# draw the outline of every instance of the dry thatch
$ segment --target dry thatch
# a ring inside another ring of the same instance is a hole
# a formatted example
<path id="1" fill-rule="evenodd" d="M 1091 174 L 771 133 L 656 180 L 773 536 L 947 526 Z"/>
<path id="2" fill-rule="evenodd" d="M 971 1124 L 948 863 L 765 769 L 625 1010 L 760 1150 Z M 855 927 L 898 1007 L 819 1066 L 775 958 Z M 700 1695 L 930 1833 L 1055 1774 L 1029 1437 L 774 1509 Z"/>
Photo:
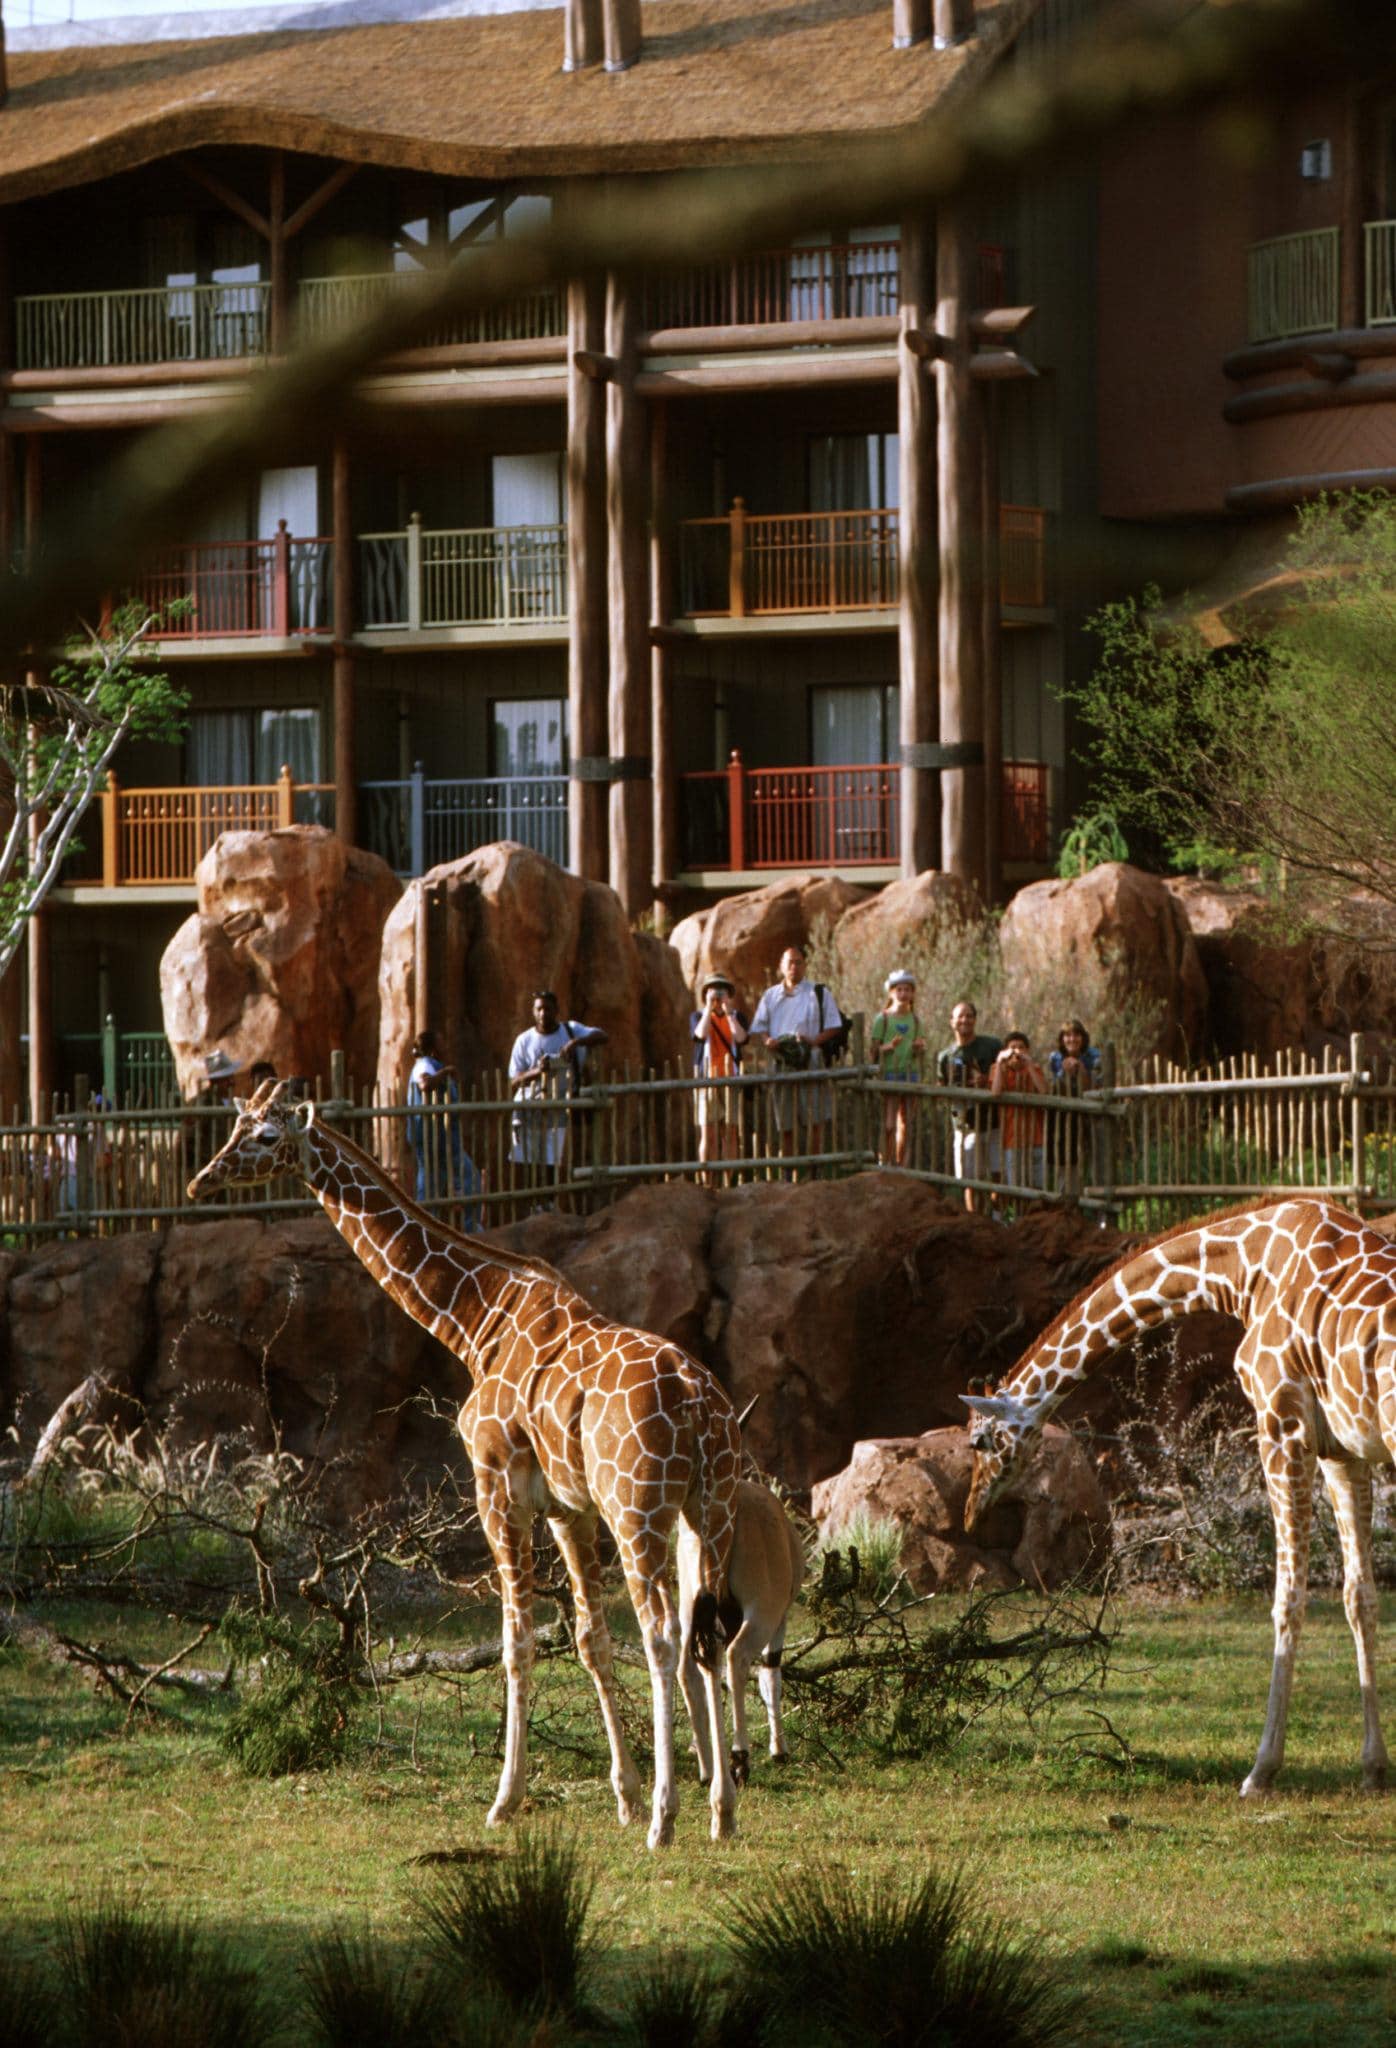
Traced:
<path id="1" fill-rule="evenodd" d="M 804 158 L 827 144 L 914 126 L 986 74 L 1041 0 L 977 0 L 977 36 L 954 51 L 892 50 L 892 0 L 803 0 L 763 8 L 752 0 L 646 0 L 643 60 L 619 77 L 595 69 L 563 76 L 561 10 L 422 22 L 291 31 L 207 40 L 16 53 L 9 60 L 10 98 L 0 115 L 0 200 L 13 201 L 109 175 L 200 144 L 254 144 L 380 165 L 486 179 L 585 175 Z"/>

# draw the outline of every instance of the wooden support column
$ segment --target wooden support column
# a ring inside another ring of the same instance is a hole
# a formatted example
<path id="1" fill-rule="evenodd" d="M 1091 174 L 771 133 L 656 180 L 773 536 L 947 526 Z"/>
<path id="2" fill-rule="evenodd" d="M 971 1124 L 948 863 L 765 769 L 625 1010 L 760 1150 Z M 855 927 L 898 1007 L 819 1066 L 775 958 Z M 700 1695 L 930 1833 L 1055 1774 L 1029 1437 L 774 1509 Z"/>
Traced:
<path id="1" fill-rule="evenodd" d="M 336 835 L 349 846 L 356 842 L 357 816 L 355 661 L 353 645 L 355 550 L 352 523 L 349 453 L 345 436 L 335 436 L 332 459 L 332 606 L 335 818 Z"/>
<path id="2" fill-rule="evenodd" d="M 564 49 L 563 70 L 570 73 L 593 65 L 601 61 L 603 49 L 602 12 L 601 0 L 565 0 L 564 17 Z"/>
<path id="3" fill-rule="evenodd" d="M 893 48 L 907 49 L 927 39 L 931 31 L 931 0 L 894 0 L 893 13 Z"/>
<path id="4" fill-rule="evenodd" d="M 1342 126 L 1339 141 L 1339 209 L 1341 230 L 1339 252 L 1339 327 L 1349 329 L 1365 324 L 1365 272 L 1366 268 L 1364 182 L 1365 145 L 1362 86 L 1350 81 L 1345 94 Z"/>
<path id="5" fill-rule="evenodd" d="M 269 173 L 268 236 L 269 294 L 269 347 L 272 354 L 284 354 L 289 347 L 291 323 L 290 285 L 285 214 L 286 182 L 285 157 L 281 150 L 272 151 Z"/>
<path id="6" fill-rule="evenodd" d="M 650 455 L 652 640 L 650 657 L 652 717 L 654 892 L 657 928 L 666 932 L 671 920 L 667 891 L 679 868 L 678 795 L 673 746 L 673 699 L 675 654 L 669 632 L 673 600 L 673 525 L 666 483 L 670 412 L 667 405 L 658 401 L 650 411 Z"/>
<path id="7" fill-rule="evenodd" d="M 605 68 L 609 74 L 624 71 L 637 62 L 641 54 L 642 28 L 640 0 L 602 0 Z"/>
<path id="8" fill-rule="evenodd" d="M 933 0 L 934 30 L 934 41 L 937 48 L 951 47 L 972 37 L 975 31 L 975 0 Z"/>
<path id="9" fill-rule="evenodd" d="M 632 285 L 612 275 L 607 282 L 605 350 L 615 368 L 606 385 L 606 477 L 607 563 L 610 643 L 609 733 L 610 737 L 609 880 L 632 919 L 650 905 L 652 882 L 652 833 L 649 597 L 648 584 L 646 426 L 644 405 L 635 388 L 638 327 L 637 293 Z"/>
<path id="10" fill-rule="evenodd" d="M 936 240 L 936 269 L 938 357 L 936 362 L 939 543 L 939 678 L 941 786 L 941 866 L 985 892 L 984 753 L 982 665 L 980 463 L 977 431 L 977 398 L 969 365 L 972 346 L 970 323 L 975 277 L 975 241 L 963 205 L 948 201 L 938 209 Z"/>
<path id="11" fill-rule="evenodd" d="M 934 748 L 939 736 L 936 514 L 936 394 L 933 368 L 911 339 L 921 340 L 931 297 L 931 239 L 922 219 L 903 221 L 900 250 L 901 337 L 898 365 L 899 497 L 900 861 L 904 878 L 938 866 L 940 858 L 940 785 Z"/>
<path id="12" fill-rule="evenodd" d="M 571 781 L 569 793 L 569 867 L 586 880 L 606 880 L 608 864 L 607 575 L 606 536 L 606 388 L 582 364 L 604 353 L 604 288 L 598 284 L 573 282 L 568 285 L 567 533 L 569 592 L 568 687 Z"/>
<path id="13" fill-rule="evenodd" d="M 1002 610 L 999 532 L 998 401 L 995 383 L 988 382 L 979 387 L 979 436 L 981 460 L 981 644 L 985 796 L 984 811 L 984 898 L 991 907 L 1003 900 L 1002 852 L 1003 762 Z"/>

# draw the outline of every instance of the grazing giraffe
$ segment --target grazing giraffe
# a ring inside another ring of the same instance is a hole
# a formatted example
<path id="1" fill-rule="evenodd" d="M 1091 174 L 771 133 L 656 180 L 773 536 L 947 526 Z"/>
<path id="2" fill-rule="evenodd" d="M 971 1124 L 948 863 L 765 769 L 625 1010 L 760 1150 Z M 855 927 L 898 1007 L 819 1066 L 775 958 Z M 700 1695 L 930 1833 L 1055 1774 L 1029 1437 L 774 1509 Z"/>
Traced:
<path id="1" fill-rule="evenodd" d="M 1336 1514 L 1343 1556 L 1345 1609 L 1354 1639 L 1364 1717 L 1362 1768 L 1367 1789 L 1384 1789 L 1388 1758 L 1381 1731 L 1374 1670 L 1377 1599 L 1371 1564 L 1372 1471 L 1396 1457 L 1396 1245 L 1340 1208 L 1318 1199 L 1294 1199 L 1208 1218 L 1173 1230 L 1122 1260 L 1063 1311 L 990 1395 L 967 1395 L 974 1466 L 964 1525 L 969 1529 L 1027 1462 L 1044 1422 L 1069 1390 L 1140 1331 L 1202 1310 L 1231 1315 L 1244 1326 L 1234 1368 L 1256 1417 L 1259 1451 L 1275 1529 L 1274 1655 L 1266 1719 L 1254 1765 L 1240 1788 L 1243 1796 L 1265 1793 L 1282 1764 L 1292 1673 L 1305 1608 L 1315 1467 L 1320 1468 Z"/>
<path id="2" fill-rule="evenodd" d="M 489 1824 L 509 1818 L 524 1798 L 528 1692 L 534 1653 L 532 1522 L 542 1512 L 565 1562 L 574 1595 L 578 1654 L 594 1681 L 610 1745 L 613 1785 L 622 1824 L 636 1816 L 641 1784 L 620 1723 L 599 1573 L 597 1517 L 612 1531 L 643 1637 L 652 1689 L 656 1772 L 649 1847 L 671 1842 L 677 1805 L 673 1721 L 674 1682 L 683 1644 L 668 1575 L 669 1535 L 677 1519 L 692 1531 L 699 1550 L 701 1587 L 690 1627 L 705 1664 L 708 1716 L 720 1765 L 709 1789 L 713 1840 L 733 1833 L 736 1793 L 728 1756 L 717 1652 L 718 1598 L 727 1568 L 740 1457 L 738 1424 L 724 1393 L 708 1371 L 671 1343 L 608 1320 L 547 1263 L 501 1250 L 454 1230 L 409 1200 L 366 1152 L 324 1122 L 311 1103 L 290 1099 L 285 1082 L 267 1082 L 249 1102 L 238 1101 L 235 1128 L 219 1153 L 189 1184 L 190 1199 L 295 1173 L 304 1179 L 341 1235 L 391 1299 L 463 1359 L 474 1383 L 458 1423 L 473 1469 L 479 1514 L 501 1581 L 507 1697 L 506 1754 Z"/>

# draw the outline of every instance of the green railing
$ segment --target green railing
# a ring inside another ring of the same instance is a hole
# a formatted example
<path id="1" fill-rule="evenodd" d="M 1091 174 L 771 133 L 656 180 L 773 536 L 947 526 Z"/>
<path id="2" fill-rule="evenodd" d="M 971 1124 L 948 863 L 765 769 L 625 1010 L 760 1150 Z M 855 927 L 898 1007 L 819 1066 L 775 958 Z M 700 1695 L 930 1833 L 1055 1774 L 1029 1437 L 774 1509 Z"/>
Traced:
<path id="1" fill-rule="evenodd" d="M 1334 330 L 1339 322 L 1340 229 L 1334 227 L 1267 239 L 1250 247 L 1247 258 L 1247 340 L 1254 343 Z"/>

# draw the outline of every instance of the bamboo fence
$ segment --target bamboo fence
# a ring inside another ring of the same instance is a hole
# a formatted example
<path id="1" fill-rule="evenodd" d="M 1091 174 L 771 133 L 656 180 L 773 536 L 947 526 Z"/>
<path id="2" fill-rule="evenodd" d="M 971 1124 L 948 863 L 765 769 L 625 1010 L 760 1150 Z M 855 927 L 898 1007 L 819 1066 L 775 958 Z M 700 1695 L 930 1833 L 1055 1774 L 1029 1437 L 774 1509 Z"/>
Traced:
<path id="1" fill-rule="evenodd" d="M 859 1029 L 852 1063 L 809 1075 L 754 1070 L 721 1082 L 701 1082 L 684 1069 L 593 1071 L 579 1091 L 515 1100 L 502 1073 L 479 1078 L 458 1103 L 414 1108 L 349 1093 L 338 1054 L 329 1075 L 308 1087 L 324 1116 L 365 1148 L 410 1192 L 460 1227 L 487 1229 L 548 1206 L 589 1214 L 640 1183 L 758 1184 L 796 1176 L 840 1177 L 891 1162 L 893 1127 L 900 1113 L 908 1125 L 905 1164 L 893 1169 L 949 1190 L 977 1187 L 1006 1214 L 1065 1198 L 1125 1228 L 1149 1230 L 1228 1204 L 1289 1194 L 1323 1194 L 1363 1213 L 1396 1207 L 1396 1080 L 1369 1062 L 1360 1037 L 1319 1059 L 1283 1052 L 1265 1068 L 1252 1057 L 1189 1072 L 1154 1061 L 1134 1079 L 1119 1083 L 1107 1048 L 1096 1088 L 1083 1097 L 1015 1095 L 1010 1131 L 979 1090 L 886 1080 L 862 1060 Z M 227 1138 L 234 1112 L 231 1104 L 77 1110 L 60 1101 L 45 1116 L 0 1126 L 0 1234 L 9 1245 L 152 1228 L 222 1213 L 303 1214 L 315 1206 L 305 1187 L 289 1181 L 190 1206 L 186 1184 Z M 1016 1141 L 1004 1172 L 963 1181 L 954 1172 L 955 1119 Z M 700 1118 L 711 1126 L 708 1146 L 699 1145 Z"/>

